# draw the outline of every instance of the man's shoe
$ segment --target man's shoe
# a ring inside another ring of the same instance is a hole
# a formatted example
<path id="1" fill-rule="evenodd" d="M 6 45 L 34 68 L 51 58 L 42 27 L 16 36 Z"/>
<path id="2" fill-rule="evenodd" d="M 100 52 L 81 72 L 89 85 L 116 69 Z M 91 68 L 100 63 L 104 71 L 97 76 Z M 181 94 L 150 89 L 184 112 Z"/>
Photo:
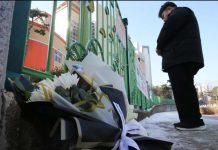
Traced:
<path id="1" fill-rule="evenodd" d="M 196 124 L 198 123 L 191 123 L 193 124 L 187 123 L 183 123 L 179 122 L 181 123 L 174 123 L 175 128 L 179 130 L 186 131 L 201 131 L 206 130 L 206 126 L 203 122 Z"/>

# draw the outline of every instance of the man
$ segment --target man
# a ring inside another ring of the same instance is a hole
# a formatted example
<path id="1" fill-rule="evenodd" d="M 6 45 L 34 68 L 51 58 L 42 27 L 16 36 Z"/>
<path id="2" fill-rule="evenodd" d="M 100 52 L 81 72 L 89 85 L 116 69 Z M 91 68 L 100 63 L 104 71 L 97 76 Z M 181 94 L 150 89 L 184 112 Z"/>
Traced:
<path id="1" fill-rule="evenodd" d="M 192 10 L 186 7 L 177 7 L 176 3 L 170 2 L 165 2 L 161 7 L 159 11 L 159 16 L 164 22 L 163 26 L 160 32 L 157 40 L 157 44 L 156 51 L 158 55 L 162 57 L 162 71 L 167 72 L 170 80 L 179 117 L 180 121 L 179 123 L 174 123 L 175 128 L 181 130 L 202 130 L 206 129 L 204 122 L 201 118 L 198 99 L 196 90 L 194 84 L 194 76 L 198 71 L 198 70 L 204 66 L 204 61 L 202 51 L 201 42 L 198 24 L 195 16 Z"/>

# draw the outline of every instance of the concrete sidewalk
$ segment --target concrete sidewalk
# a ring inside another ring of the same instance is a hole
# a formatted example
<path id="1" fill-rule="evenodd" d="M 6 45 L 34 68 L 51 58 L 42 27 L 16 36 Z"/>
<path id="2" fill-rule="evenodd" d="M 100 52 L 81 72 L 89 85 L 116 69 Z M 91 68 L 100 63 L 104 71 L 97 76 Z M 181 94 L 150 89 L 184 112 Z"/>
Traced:
<path id="1" fill-rule="evenodd" d="M 145 120 L 140 121 L 147 131 L 150 137 L 151 137 L 167 141 L 170 141 L 174 143 L 172 149 L 173 150 L 218 150 L 218 116 L 214 116 L 204 115 L 203 118 L 207 128 L 205 131 L 179 131 L 174 128 L 173 123 L 178 122 L 179 122 L 178 116 L 176 111 L 172 111 L 174 112 L 166 112 L 158 113 L 154 114 L 148 118 L 143 119 Z"/>

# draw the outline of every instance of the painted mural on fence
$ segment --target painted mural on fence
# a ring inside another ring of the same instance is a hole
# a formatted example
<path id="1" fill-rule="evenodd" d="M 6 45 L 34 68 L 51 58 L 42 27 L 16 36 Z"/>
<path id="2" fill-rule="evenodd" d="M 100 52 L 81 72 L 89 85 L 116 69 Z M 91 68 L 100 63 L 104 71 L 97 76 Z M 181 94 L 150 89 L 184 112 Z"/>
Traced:
<path id="1" fill-rule="evenodd" d="M 146 78 L 146 72 L 145 57 L 146 56 L 142 55 L 142 53 L 138 51 L 136 51 L 135 54 L 135 60 L 136 70 L 136 74 L 137 86 L 140 90 L 147 98 L 149 97 L 148 94 L 148 88 Z"/>

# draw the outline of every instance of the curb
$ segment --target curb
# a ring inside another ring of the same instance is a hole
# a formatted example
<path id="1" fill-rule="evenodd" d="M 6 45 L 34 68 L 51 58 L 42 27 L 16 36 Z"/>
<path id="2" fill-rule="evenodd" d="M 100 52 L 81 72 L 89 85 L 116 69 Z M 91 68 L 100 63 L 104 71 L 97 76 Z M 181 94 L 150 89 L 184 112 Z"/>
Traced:
<path id="1" fill-rule="evenodd" d="M 156 105 L 151 108 L 147 110 L 144 110 L 134 109 L 134 113 L 138 113 L 137 121 L 140 121 L 146 118 L 146 117 L 150 117 L 152 115 L 156 113 L 162 112 L 177 111 L 176 106 L 172 104 L 163 104 L 161 105 Z"/>

